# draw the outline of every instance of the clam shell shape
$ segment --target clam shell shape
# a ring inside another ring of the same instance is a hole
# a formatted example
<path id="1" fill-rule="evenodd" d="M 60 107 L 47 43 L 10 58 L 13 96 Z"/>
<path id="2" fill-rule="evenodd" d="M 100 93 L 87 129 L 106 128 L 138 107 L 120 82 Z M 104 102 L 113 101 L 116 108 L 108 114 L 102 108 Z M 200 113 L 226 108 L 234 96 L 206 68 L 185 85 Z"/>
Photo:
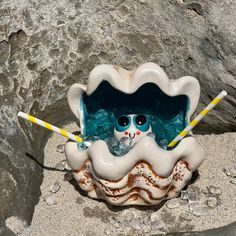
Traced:
<path id="1" fill-rule="evenodd" d="M 191 178 L 192 174 L 200 165 L 204 159 L 204 155 L 203 150 L 194 137 L 185 137 L 173 150 L 165 150 L 158 146 L 153 138 L 146 136 L 133 147 L 126 155 L 118 157 L 112 155 L 108 148 L 107 144 L 101 140 L 94 142 L 90 147 L 83 151 L 77 150 L 77 144 L 71 140 L 67 142 L 65 148 L 65 152 L 68 162 L 72 169 L 76 180 L 81 188 L 92 198 L 103 199 L 114 205 L 155 205 L 166 199 L 176 197 Z M 109 65 L 100 65 L 94 68 L 89 76 L 87 87 L 80 84 L 76 84 L 72 85 L 68 92 L 68 101 L 71 109 L 80 122 L 81 131 L 83 130 L 84 124 L 80 101 L 83 93 L 90 95 L 94 92 L 102 81 L 107 81 L 114 88 L 127 94 L 132 94 L 139 88 L 146 83 L 151 83 L 155 84 L 166 94 L 170 96 L 187 95 L 190 102 L 189 104 L 188 121 L 195 110 L 198 103 L 200 92 L 200 87 L 198 82 L 195 78 L 188 76 L 175 80 L 169 80 L 164 71 L 157 65 L 153 63 L 146 63 L 131 71 L 126 70 L 117 66 Z"/>

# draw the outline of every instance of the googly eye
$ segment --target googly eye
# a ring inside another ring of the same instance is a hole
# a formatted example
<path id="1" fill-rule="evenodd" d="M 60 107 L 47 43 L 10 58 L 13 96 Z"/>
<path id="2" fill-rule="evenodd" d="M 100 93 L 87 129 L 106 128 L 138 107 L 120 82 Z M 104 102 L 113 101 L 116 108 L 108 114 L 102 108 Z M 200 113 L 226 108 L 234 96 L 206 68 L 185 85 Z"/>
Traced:
<path id="1" fill-rule="evenodd" d="M 128 129 L 131 123 L 131 118 L 128 116 L 123 115 L 119 117 L 118 117 L 116 121 L 115 129 L 120 132 L 122 132 Z"/>
<path id="2" fill-rule="evenodd" d="M 136 128 L 141 131 L 144 132 L 148 131 L 148 130 L 150 126 L 149 122 L 149 118 L 145 115 L 141 114 L 137 114 L 139 115 L 134 116 L 134 123 Z"/>

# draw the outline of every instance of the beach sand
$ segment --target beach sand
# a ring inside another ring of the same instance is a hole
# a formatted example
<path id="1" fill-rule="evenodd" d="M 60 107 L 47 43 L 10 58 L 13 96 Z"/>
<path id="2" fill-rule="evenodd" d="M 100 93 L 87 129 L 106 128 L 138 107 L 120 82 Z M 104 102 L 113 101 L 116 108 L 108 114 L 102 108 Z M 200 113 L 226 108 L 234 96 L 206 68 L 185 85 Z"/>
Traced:
<path id="1" fill-rule="evenodd" d="M 199 203 L 206 211 L 200 212 L 201 216 L 197 216 L 189 212 L 189 205 L 187 200 L 178 200 L 179 207 L 170 210 L 167 202 L 160 207 L 155 206 L 143 207 L 114 207 L 103 201 L 91 199 L 84 194 L 77 186 L 74 180 L 69 182 L 64 180 L 65 171 L 57 171 L 44 169 L 44 176 L 41 188 L 42 194 L 35 208 L 32 223 L 29 227 L 21 226 L 21 230 L 17 229 L 15 221 L 8 220 L 8 226 L 19 235 L 26 236 L 39 235 L 50 236 L 55 235 L 59 236 L 70 235 L 147 235 L 154 233 L 167 232 L 192 231 L 201 231 L 207 229 L 220 227 L 236 221 L 236 185 L 230 182 L 236 179 L 229 175 L 235 174 L 236 170 L 236 133 L 227 133 L 219 135 L 196 135 L 195 137 L 205 150 L 206 159 L 199 169 L 199 174 L 194 183 L 190 185 L 190 189 L 196 189 L 199 193 Z M 46 144 L 45 151 L 44 166 L 50 167 L 54 168 L 57 163 L 65 159 L 65 154 L 57 151 L 57 145 L 66 143 L 66 138 L 54 133 Z M 50 188 L 56 180 L 61 188 L 55 193 L 51 193 Z M 70 132 L 77 130 L 75 123 L 63 127 Z M 51 201 L 57 201 L 55 205 L 48 205 L 45 200 L 49 196 Z M 206 207 L 208 203 L 212 207 Z"/>

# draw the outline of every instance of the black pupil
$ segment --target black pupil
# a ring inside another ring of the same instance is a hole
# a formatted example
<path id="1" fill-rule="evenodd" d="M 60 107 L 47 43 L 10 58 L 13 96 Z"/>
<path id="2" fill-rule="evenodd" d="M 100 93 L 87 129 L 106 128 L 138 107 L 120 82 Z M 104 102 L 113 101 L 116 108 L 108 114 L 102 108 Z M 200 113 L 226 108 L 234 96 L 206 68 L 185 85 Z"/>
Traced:
<path id="1" fill-rule="evenodd" d="M 128 117 L 124 116 L 122 116 L 118 118 L 118 124 L 123 127 L 127 126 L 129 124 L 129 120 Z"/>
<path id="2" fill-rule="evenodd" d="M 146 117 L 143 115 L 138 115 L 135 119 L 136 124 L 140 125 L 140 126 L 145 124 L 147 121 Z"/>

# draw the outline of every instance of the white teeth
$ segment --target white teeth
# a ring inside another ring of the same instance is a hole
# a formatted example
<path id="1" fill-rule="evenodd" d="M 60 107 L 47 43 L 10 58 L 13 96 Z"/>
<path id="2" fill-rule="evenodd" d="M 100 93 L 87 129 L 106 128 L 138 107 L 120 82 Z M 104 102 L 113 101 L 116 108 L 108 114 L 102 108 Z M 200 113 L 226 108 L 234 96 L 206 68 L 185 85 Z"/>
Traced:
<path id="1" fill-rule="evenodd" d="M 66 143 L 65 151 L 69 164 L 74 171 L 75 178 L 82 189 L 89 192 L 89 196 L 96 198 L 103 198 L 113 204 L 123 205 L 130 204 L 156 204 L 166 197 L 174 197 L 185 185 L 191 176 L 191 172 L 197 169 L 204 157 L 202 149 L 193 137 L 186 138 L 181 141 L 177 147 L 170 151 L 166 151 L 158 146 L 152 137 L 144 137 L 125 155 L 120 157 L 116 157 L 112 155 L 104 141 L 98 141 L 94 143 L 84 151 L 78 151 L 76 143 L 70 142 Z M 195 78 L 188 76 L 182 77 L 176 80 L 169 80 L 164 71 L 157 65 L 153 63 L 145 63 L 132 72 L 119 67 L 110 65 L 101 65 L 94 68 L 89 76 L 87 89 L 84 85 L 76 84 L 72 85 L 68 92 L 68 101 L 72 111 L 80 121 L 80 126 L 83 134 L 84 126 L 84 112 L 86 112 L 81 102 L 83 94 L 88 97 L 92 95 L 103 81 L 107 81 L 112 87 L 126 94 L 132 94 L 145 84 L 150 83 L 157 85 L 163 93 L 171 97 L 181 95 L 186 95 L 189 99 L 189 105 L 186 117 L 188 123 L 195 110 L 198 103 L 200 92 L 200 87 L 198 82 Z M 130 177 L 135 174 L 139 176 L 136 181 Z M 183 177 L 180 176 L 178 168 L 182 169 Z M 141 190 L 133 193 L 133 188 Z M 149 179 L 146 182 L 145 178 Z M 144 98 L 137 98 L 141 100 Z"/>

